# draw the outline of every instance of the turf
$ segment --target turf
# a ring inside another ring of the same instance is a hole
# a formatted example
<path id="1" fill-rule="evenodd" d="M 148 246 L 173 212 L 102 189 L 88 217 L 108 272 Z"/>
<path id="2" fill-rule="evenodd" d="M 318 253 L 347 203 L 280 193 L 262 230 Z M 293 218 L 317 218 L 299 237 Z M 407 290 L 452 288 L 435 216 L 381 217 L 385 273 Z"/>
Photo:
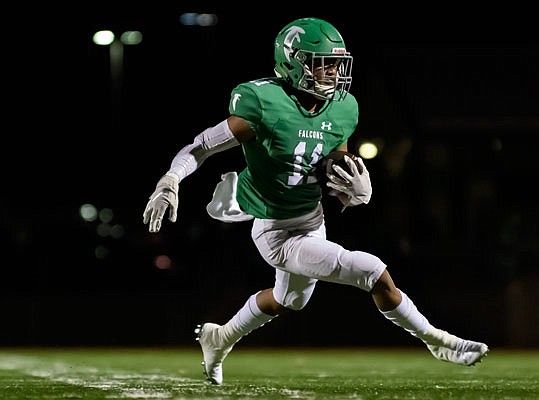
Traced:
<path id="1" fill-rule="evenodd" d="M 0 349 L 0 400 L 65 399 L 217 399 L 363 399 L 539 399 L 539 351 L 493 349 L 483 362 L 473 367 L 463 367 L 435 360 L 426 349 L 369 349 L 365 348 L 329 349 L 266 349 L 236 348 L 225 361 L 225 384 L 218 386 L 209 384 L 203 377 L 200 363 L 201 355 L 198 348 L 126 348 L 116 349 L 90 348 L 48 348 Z"/>

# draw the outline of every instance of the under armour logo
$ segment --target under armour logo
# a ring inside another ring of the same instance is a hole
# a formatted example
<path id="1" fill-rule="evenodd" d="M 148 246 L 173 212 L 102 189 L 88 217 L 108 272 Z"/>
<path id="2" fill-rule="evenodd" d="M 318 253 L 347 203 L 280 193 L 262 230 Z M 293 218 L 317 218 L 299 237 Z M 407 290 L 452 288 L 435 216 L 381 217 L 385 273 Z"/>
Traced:
<path id="1" fill-rule="evenodd" d="M 332 128 L 332 122 L 328 122 L 324 121 L 321 124 L 321 128 L 322 130 L 326 130 L 330 131 Z"/>

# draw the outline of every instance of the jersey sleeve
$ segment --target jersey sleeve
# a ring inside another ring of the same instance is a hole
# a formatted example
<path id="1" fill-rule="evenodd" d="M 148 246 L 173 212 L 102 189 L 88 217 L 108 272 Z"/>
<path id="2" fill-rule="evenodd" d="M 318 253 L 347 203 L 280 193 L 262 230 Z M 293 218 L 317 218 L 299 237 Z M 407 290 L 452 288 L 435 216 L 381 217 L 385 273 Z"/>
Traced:
<path id="1" fill-rule="evenodd" d="M 253 83 L 249 82 L 240 84 L 232 90 L 229 106 L 229 111 L 230 115 L 234 115 L 242 118 L 254 125 L 258 125 L 260 122 L 262 117 L 261 113 L 262 109 L 260 102 L 256 93 L 251 86 Z"/>

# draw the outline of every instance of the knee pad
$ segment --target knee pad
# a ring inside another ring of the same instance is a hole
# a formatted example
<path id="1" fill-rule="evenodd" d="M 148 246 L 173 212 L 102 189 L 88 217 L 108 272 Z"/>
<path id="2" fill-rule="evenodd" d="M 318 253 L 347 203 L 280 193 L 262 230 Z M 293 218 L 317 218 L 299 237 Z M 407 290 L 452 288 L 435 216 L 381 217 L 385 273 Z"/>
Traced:
<path id="1" fill-rule="evenodd" d="M 340 283 L 344 283 L 358 287 L 365 291 L 370 292 L 385 269 L 386 265 L 378 257 L 368 253 L 360 251 L 344 251 L 339 254 L 339 262 L 341 266 L 335 280 Z"/>
<path id="2" fill-rule="evenodd" d="M 303 302 L 297 301 L 286 305 L 284 305 L 284 307 L 290 310 L 295 311 L 299 311 L 303 309 L 306 305 L 308 301 L 307 302 Z"/>
<path id="3" fill-rule="evenodd" d="M 274 297 L 277 302 L 289 310 L 298 311 L 304 308 L 307 304 L 310 298 L 312 293 L 307 294 L 303 293 L 299 293 L 289 292 L 284 295 L 284 298 L 277 297 L 274 290 Z"/>

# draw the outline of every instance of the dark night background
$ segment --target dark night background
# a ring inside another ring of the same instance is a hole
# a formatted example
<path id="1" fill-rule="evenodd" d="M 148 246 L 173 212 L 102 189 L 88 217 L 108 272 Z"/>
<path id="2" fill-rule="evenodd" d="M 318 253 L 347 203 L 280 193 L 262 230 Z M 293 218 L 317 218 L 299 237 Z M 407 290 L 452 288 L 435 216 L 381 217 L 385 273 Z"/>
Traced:
<path id="1" fill-rule="evenodd" d="M 510 7 L 481 9 L 454 3 L 453 8 L 358 5 L 353 13 L 342 4 L 329 13 L 310 8 L 298 12 L 254 4 L 244 8 L 203 3 L 169 2 L 99 7 L 87 2 L 69 6 L 50 4 L 5 11 L 11 27 L 4 48 L 4 109 L 2 184 L 0 197 L 2 260 L 0 267 L 0 345 L 193 345 L 193 326 L 208 320 L 223 324 L 256 291 L 273 285 L 273 271 L 258 254 L 250 238 L 250 223 L 224 224 L 211 219 L 204 209 L 222 172 L 244 168 L 239 148 L 214 156 L 181 184 L 178 220 L 174 225 L 166 221 L 160 234 L 149 234 L 141 218 L 148 197 L 178 150 L 202 130 L 226 118 L 230 91 L 241 82 L 273 74 L 273 41 L 280 28 L 297 17 L 316 16 L 336 25 L 355 59 L 352 91 L 360 104 L 360 121 L 350 145 L 371 139 L 380 145 L 381 154 L 367 163 L 375 189 L 370 204 L 342 212 L 332 199 L 325 199 L 328 237 L 348 248 L 369 251 L 384 259 L 397 283 L 435 325 L 463 337 L 483 341 L 492 346 L 539 346 L 539 314 L 537 310 L 539 279 L 539 208 L 537 200 L 537 153 L 539 141 L 539 47 L 532 10 L 513 2 Z M 369 295 L 356 289 L 320 282 L 309 305 L 303 311 L 282 316 L 244 339 L 245 345 L 417 345 L 418 341 L 391 324 L 376 311 Z M 136 46 L 124 46 L 123 85 L 111 79 L 109 48 L 93 45 L 92 34 L 101 29 L 142 31 L 144 41 Z M 98 234 L 99 221 L 85 222 L 79 216 L 80 205 L 88 203 L 114 212 L 110 225 L 121 226 L 126 233 L 119 238 Z M 182 26 L 178 18 L 184 12 L 215 13 L 219 22 L 214 27 Z M 163 253 L 173 259 L 170 268 L 156 268 L 154 258 Z M 96 248 L 107 252 L 102 258 L 96 257 Z"/>

